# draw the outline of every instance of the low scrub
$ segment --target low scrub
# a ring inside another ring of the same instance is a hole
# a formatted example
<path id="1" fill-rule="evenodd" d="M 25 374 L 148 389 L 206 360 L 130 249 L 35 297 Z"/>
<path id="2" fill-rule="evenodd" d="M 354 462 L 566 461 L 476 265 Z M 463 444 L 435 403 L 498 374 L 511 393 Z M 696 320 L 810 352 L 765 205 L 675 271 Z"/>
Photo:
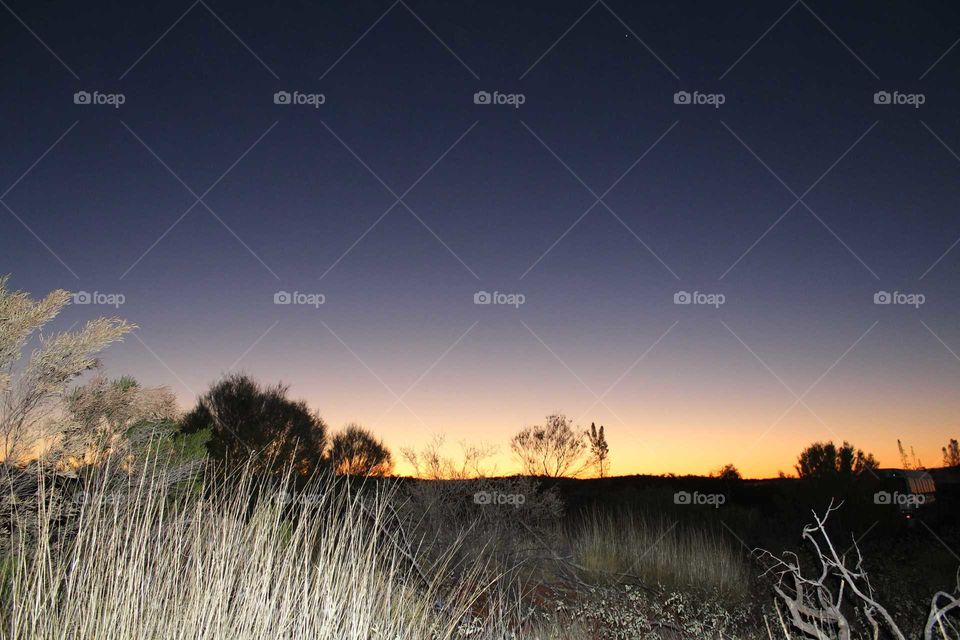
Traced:
<path id="1" fill-rule="evenodd" d="M 709 527 L 684 525 L 661 517 L 647 515 L 638 511 L 619 511 L 611 513 L 591 511 L 570 528 L 569 533 L 573 554 L 578 564 L 587 572 L 597 578 L 605 577 L 621 581 L 638 581 L 646 585 L 658 585 L 672 589 L 695 590 L 715 593 L 727 599 L 745 599 L 752 580 L 751 567 L 745 553 L 730 543 L 729 535 L 725 538 L 722 532 Z"/>

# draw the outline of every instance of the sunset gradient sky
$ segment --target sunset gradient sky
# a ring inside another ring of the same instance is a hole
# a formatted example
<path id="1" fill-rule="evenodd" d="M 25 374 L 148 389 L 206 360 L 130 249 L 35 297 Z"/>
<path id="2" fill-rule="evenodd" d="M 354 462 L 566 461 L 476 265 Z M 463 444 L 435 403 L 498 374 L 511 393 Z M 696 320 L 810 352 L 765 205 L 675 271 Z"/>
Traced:
<path id="1" fill-rule="evenodd" d="M 261 6 L 207 2 L 128 7 L 122 3 L 12 2 L 0 14 L 4 95 L 0 112 L 0 273 L 11 273 L 11 287 L 41 295 L 54 288 L 124 295 L 123 306 L 73 305 L 60 320 L 61 329 L 96 315 L 117 313 L 141 328 L 103 358 L 108 373 L 172 387 L 185 408 L 226 370 L 244 370 L 264 382 L 286 382 L 336 429 L 354 420 L 378 432 L 395 452 L 433 438 L 499 445 L 498 471 L 510 472 L 509 436 L 553 411 L 606 426 L 615 473 L 704 473 L 730 462 L 752 477 L 791 471 L 798 452 L 813 440 L 849 440 L 896 467 L 898 437 L 932 467 L 949 437 L 960 437 L 960 306 L 957 294 L 960 227 L 960 87 L 960 10 L 955 3 L 712 3 L 645 6 L 616 1 L 555 3 L 418 2 Z M 277 291 L 324 294 L 321 307 L 273 304 Z M 877 291 L 921 293 L 921 307 L 873 304 Z M 521 293 L 523 306 L 475 305 L 477 291 Z M 673 304 L 678 291 L 724 294 L 720 307 Z M 123 106 L 73 104 L 76 91 L 124 94 Z M 724 94 L 721 107 L 675 104 L 676 91 Z M 274 104 L 277 90 L 325 95 L 322 106 Z M 474 104 L 476 91 L 524 94 L 522 106 Z M 877 91 L 924 95 L 922 106 L 874 104 Z"/>

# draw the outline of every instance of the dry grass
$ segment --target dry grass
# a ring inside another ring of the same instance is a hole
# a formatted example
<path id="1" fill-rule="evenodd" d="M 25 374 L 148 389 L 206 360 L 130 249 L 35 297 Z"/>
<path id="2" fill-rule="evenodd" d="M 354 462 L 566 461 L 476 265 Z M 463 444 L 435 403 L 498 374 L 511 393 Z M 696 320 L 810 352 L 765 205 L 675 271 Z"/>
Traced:
<path id="1" fill-rule="evenodd" d="M 141 638 L 292 639 L 451 638 L 471 601 L 470 594 L 443 591 L 443 567 L 436 568 L 431 584 L 421 584 L 407 559 L 385 540 L 388 523 L 384 495 L 363 496 L 319 483 L 291 510 L 284 487 L 273 488 L 248 478 L 211 482 L 204 495 L 175 496 L 160 478 L 147 474 L 118 491 L 105 481 L 87 494 L 69 537 L 59 535 L 61 508 L 44 494 L 33 535 L 20 538 L 6 564 L 0 637 L 13 639 L 95 638 L 104 640 Z"/>
<path id="2" fill-rule="evenodd" d="M 752 579 L 751 568 L 745 556 L 718 531 L 705 527 L 686 527 L 662 518 L 631 511 L 614 513 L 591 513 L 572 526 L 569 535 L 574 555 L 578 563 L 593 575 L 626 578 L 638 578 L 647 585 L 661 585 L 669 589 L 693 589 L 716 592 L 726 597 L 745 598 Z"/>
<path id="3" fill-rule="evenodd" d="M 504 573 L 496 562 L 465 566 L 454 542 L 447 557 L 417 553 L 418 540 L 407 546 L 394 508 L 396 496 L 382 483 L 351 487 L 323 480 L 301 491 L 244 476 L 230 479 L 205 477 L 202 484 L 170 483 L 165 470 L 148 464 L 142 474 L 104 473 L 85 485 L 84 501 L 69 500 L 69 488 L 52 489 L 44 477 L 34 508 L 17 511 L 14 544 L 0 564 L 0 639 L 239 639 L 266 638 L 352 640 L 578 640 L 633 637 L 655 631 L 658 620 L 694 638 L 715 638 L 716 629 L 733 629 L 720 608 L 710 621 L 693 624 L 677 614 L 710 617 L 698 597 L 673 595 L 665 607 L 650 594 L 618 584 L 583 590 L 573 599 L 552 600 L 538 589 L 533 600 L 519 596 L 516 583 L 495 579 Z M 586 518 L 570 532 L 575 560 L 600 582 L 627 573 L 663 587 L 719 592 L 739 598 L 750 579 L 746 563 L 720 536 L 696 529 L 681 531 L 655 519 L 627 514 Z"/>
<path id="4" fill-rule="evenodd" d="M 583 594 L 588 616 L 578 606 L 563 611 L 543 601 L 535 617 L 511 581 L 495 581 L 502 568 L 489 563 L 464 566 L 454 543 L 445 559 L 433 553 L 417 557 L 417 543 L 406 547 L 393 507 L 396 496 L 376 483 L 360 488 L 321 480 L 302 491 L 245 476 L 228 480 L 206 477 L 201 485 L 171 483 L 163 469 L 148 464 L 142 474 L 104 473 L 87 485 L 79 503 L 41 477 L 39 497 L 32 508 L 14 512 L 19 532 L 0 569 L 0 639 L 212 639 L 469 640 L 580 640 L 622 636 L 626 615 L 640 615 L 629 628 L 648 629 L 652 602 L 632 601 L 642 594 L 632 591 L 622 607 L 606 610 L 593 591 Z M 729 588 L 738 581 L 739 559 L 717 539 L 691 531 L 692 538 L 639 518 L 628 521 L 597 517 L 578 527 L 575 551 L 579 561 L 596 573 L 634 572 L 652 583 L 687 583 L 700 587 Z M 597 635 L 599 624 L 614 633 Z"/>

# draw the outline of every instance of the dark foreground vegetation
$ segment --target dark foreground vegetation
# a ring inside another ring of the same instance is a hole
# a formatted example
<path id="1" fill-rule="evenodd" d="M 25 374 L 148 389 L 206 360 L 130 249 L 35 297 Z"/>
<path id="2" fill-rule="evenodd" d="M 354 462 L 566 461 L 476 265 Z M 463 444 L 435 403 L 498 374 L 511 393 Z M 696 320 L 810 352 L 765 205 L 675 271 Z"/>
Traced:
<path id="1" fill-rule="evenodd" d="M 726 482 L 717 479 L 640 477 L 579 480 L 520 477 L 459 480 L 274 476 L 184 460 L 167 452 L 137 460 L 111 460 L 68 473 L 5 466 L 0 633 L 9 638 L 60 638 L 70 628 L 70 637 L 353 638 L 888 638 L 956 638 L 955 617 L 947 612 L 928 627 L 932 594 L 943 590 L 939 606 L 950 607 L 957 563 L 947 547 L 957 542 L 955 493 L 908 521 L 891 505 L 857 504 L 855 495 L 826 507 L 804 519 L 795 497 L 803 493 L 802 481 Z M 721 507 L 675 503 L 682 492 L 729 496 Z M 807 541 L 791 531 L 797 522 L 807 526 Z M 883 630 L 872 635 L 870 615 Z"/>

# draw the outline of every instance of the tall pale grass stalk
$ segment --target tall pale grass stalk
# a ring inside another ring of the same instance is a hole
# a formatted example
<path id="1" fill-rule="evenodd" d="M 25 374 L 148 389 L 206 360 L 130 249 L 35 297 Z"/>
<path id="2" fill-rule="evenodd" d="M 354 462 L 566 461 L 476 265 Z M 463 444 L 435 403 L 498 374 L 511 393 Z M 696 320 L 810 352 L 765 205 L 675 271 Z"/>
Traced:
<path id="1" fill-rule="evenodd" d="M 230 479 L 206 477 L 203 488 L 184 492 L 163 481 L 160 473 L 147 471 L 118 484 L 114 473 L 89 485 L 70 528 L 62 525 L 66 513 L 42 481 L 33 533 L 15 541 L 1 588 L 0 638 L 15 640 L 82 638 L 113 639 L 211 639 L 238 640 L 274 638 L 323 640 L 453 638 L 476 596 L 445 588 L 443 566 L 435 569 L 428 585 L 413 571 L 408 557 L 389 542 L 388 495 L 374 486 L 355 490 L 322 479 L 295 493 L 288 482 L 277 486 L 244 474 Z"/>
<path id="2" fill-rule="evenodd" d="M 678 524 L 661 517 L 633 511 L 623 511 L 614 513 L 591 512 L 571 528 L 570 537 L 574 555 L 580 565 L 594 574 L 616 578 L 638 578 L 647 584 L 683 589 L 690 587 L 718 592 L 726 596 L 745 597 L 751 580 L 750 567 L 745 557 L 716 530 L 704 526 L 690 527 Z"/>

